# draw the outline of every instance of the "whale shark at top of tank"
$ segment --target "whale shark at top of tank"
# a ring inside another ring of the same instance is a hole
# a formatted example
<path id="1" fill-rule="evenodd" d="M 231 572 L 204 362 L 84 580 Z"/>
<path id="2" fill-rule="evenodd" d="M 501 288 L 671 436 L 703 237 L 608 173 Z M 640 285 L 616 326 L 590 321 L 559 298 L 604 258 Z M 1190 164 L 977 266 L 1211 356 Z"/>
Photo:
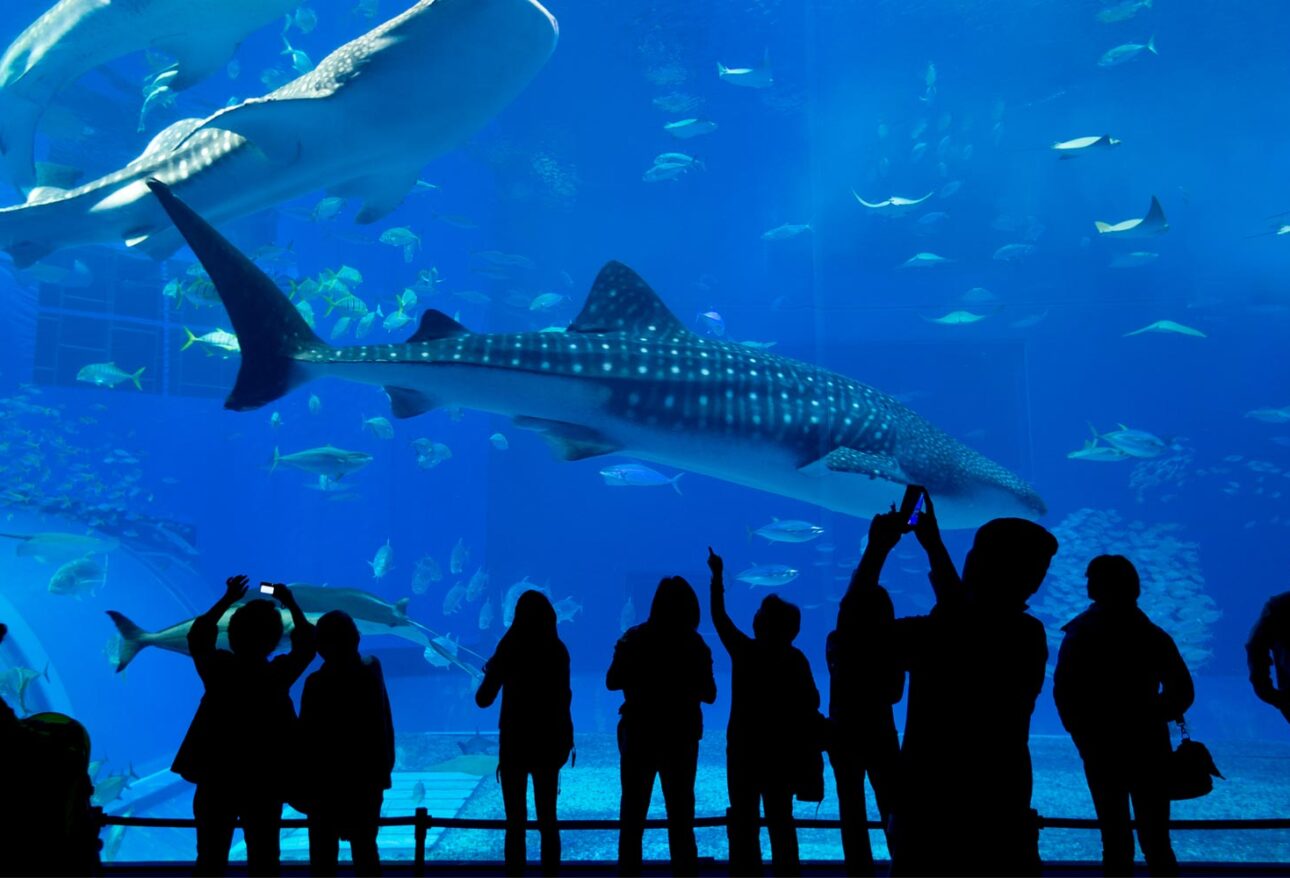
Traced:
<path id="1" fill-rule="evenodd" d="M 222 67 L 249 33 L 277 19 L 301 2 L 297 0 L 60 0 L 20 33 L 0 57 L 0 174 L 17 189 L 25 191 L 35 184 L 33 146 L 36 129 L 48 105 L 61 89 L 95 67 L 139 51 L 159 50 L 175 59 L 173 78 L 168 78 L 168 87 L 174 92 L 191 86 Z"/>
<path id="2" fill-rule="evenodd" d="M 157 135 L 142 154 L 123 168 L 72 190 L 33 189 L 26 204 L 0 210 L 0 244 L 22 268 L 59 249 L 80 244 L 122 242 L 162 259 L 182 243 L 144 183 L 152 176 L 166 183 L 215 223 L 243 216 L 320 189 L 364 201 L 356 221 L 373 222 L 398 207 L 427 161 L 452 149 L 476 132 L 522 91 L 552 54 L 559 34 L 555 19 L 536 0 L 421 0 L 407 10 L 332 52 L 315 69 L 265 96 L 248 100 L 201 119 L 182 119 Z"/>

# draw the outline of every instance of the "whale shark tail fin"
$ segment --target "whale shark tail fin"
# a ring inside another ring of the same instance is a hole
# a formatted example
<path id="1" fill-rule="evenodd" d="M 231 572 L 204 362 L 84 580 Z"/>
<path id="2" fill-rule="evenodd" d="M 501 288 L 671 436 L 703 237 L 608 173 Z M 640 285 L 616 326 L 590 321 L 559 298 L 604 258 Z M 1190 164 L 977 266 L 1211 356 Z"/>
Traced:
<path id="1" fill-rule="evenodd" d="M 235 385 L 224 403 L 227 409 L 238 411 L 258 408 L 279 398 L 309 378 L 299 361 L 302 355 L 330 348 L 319 338 L 275 283 L 248 258 L 158 180 L 150 179 L 148 185 L 208 274 L 229 316 L 241 350 L 242 359 Z"/>

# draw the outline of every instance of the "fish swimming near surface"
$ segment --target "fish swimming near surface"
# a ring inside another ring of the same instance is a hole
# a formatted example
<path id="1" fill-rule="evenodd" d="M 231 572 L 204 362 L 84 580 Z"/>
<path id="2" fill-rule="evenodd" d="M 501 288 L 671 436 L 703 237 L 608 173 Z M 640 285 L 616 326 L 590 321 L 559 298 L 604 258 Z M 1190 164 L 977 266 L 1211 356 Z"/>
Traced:
<path id="1" fill-rule="evenodd" d="M 157 135 L 140 156 L 119 170 L 72 190 L 34 189 L 26 204 L 0 210 L 0 244 L 21 268 L 60 248 L 89 243 L 122 242 L 159 258 L 168 254 L 180 244 L 144 183 L 151 176 L 165 181 L 216 221 L 240 217 L 325 188 L 330 194 L 363 201 L 355 221 L 373 223 L 400 205 L 427 161 L 460 145 L 520 93 L 555 49 L 557 23 L 536 0 L 420 0 L 405 11 L 331 53 L 311 71 L 263 97 L 252 98 L 201 119 L 181 119 Z"/>
<path id="2" fill-rule="evenodd" d="M 113 60 L 142 50 L 158 50 L 176 59 L 176 63 L 156 74 L 169 93 L 181 91 L 223 68 L 245 36 L 282 16 L 301 0 L 90 0 L 60 0 L 29 25 L 0 56 L 0 174 L 16 188 L 25 191 L 37 184 L 33 142 L 39 122 L 58 92 L 87 72 Z"/>
<path id="3" fill-rule="evenodd" d="M 324 587 L 293 583 L 290 588 L 306 617 L 312 622 L 331 610 L 342 610 L 352 617 L 362 635 L 387 634 L 400 637 L 427 648 L 440 634 L 409 618 L 406 611 L 410 598 L 404 598 L 392 604 L 374 595 L 357 589 Z M 107 611 L 122 639 L 116 663 L 117 672 L 123 671 L 141 650 L 151 647 L 188 655 L 187 636 L 194 620 L 188 619 L 157 631 L 146 631 L 118 611 Z M 261 599 L 258 594 L 253 598 L 249 596 L 228 609 L 219 620 L 218 648 L 228 649 L 227 632 L 228 622 L 238 608 L 253 599 Z M 280 648 L 288 644 L 292 624 L 289 611 L 280 609 L 284 630 Z M 454 655 L 452 663 L 474 676 L 478 674 L 478 668 Z"/>
<path id="4" fill-rule="evenodd" d="M 1146 237 L 1165 233 L 1170 228 L 1157 197 L 1153 196 L 1148 212 L 1144 217 L 1131 219 L 1112 224 L 1100 221 L 1094 223 L 1099 234 L 1114 237 Z"/>
<path id="5" fill-rule="evenodd" d="M 611 261 L 599 273 L 582 310 L 564 333 L 475 333 L 441 312 L 426 310 L 416 331 L 406 343 L 334 348 L 312 333 L 274 282 L 158 181 L 149 183 L 214 281 L 243 348 L 240 371 L 224 407 L 239 412 L 265 406 L 311 379 L 325 375 L 385 387 L 395 417 L 406 419 L 440 407 L 469 407 L 511 417 L 517 427 L 539 431 L 561 458 L 575 461 L 614 453 L 710 476 L 864 518 L 900 500 L 908 484 L 924 485 L 937 500 L 937 515 L 944 527 L 971 527 L 997 516 L 1039 517 L 1046 509 L 1039 495 L 1016 475 L 943 432 L 888 395 L 830 370 L 690 331 L 630 267 Z"/>

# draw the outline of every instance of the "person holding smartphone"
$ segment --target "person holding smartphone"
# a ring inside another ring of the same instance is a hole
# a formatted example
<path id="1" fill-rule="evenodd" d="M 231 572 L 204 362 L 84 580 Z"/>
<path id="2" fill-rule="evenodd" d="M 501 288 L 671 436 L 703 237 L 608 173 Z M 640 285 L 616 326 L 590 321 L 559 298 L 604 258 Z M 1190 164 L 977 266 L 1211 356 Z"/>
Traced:
<path id="1" fill-rule="evenodd" d="M 192 807 L 197 825 L 197 875 L 225 874 L 233 831 L 240 817 L 245 834 L 249 875 L 277 875 L 279 870 L 279 836 L 282 807 L 290 790 L 292 752 L 282 750 L 297 738 L 297 717 L 289 690 L 315 657 L 315 631 L 286 585 L 263 583 L 291 617 L 290 652 L 269 659 L 285 634 L 281 611 L 271 600 L 258 599 L 244 602 L 250 580 L 241 574 L 228 578 L 225 592 L 206 613 L 195 619 L 187 637 L 190 655 L 206 690 L 171 769 L 196 786 Z M 216 648 L 221 628 L 226 626 L 230 650 Z"/>

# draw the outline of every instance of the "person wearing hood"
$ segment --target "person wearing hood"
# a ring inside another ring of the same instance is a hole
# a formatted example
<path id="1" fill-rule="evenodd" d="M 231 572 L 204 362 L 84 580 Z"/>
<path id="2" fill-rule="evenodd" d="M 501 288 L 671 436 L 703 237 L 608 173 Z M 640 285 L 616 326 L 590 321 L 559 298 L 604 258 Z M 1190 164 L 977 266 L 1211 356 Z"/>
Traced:
<path id="1" fill-rule="evenodd" d="M 696 876 L 698 851 L 694 832 L 695 794 L 699 742 L 703 732 L 701 704 L 715 702 L 716 692 L 711 651 L 697 630 L 700 620 L 700 605 L 695 591 L 685 579 L 673 575 L 659 582 L 647 621 L 626 631 L 617 643 L 606 679 L 607 689 L 625 694 L 618 730 L 621 787 L 619 853 L 619 870 L 621 875 L 640 875 L 644 826 L 656 775 L 660 780 L 667 811 L 670 855 L 673 875 Z"/>
<path id="2" fill-rule="evenodd" d="M 1194 700 L 1193 681 L 1173 639 L 1139 608 L 1140 577 L 1130 560 L 1120 555 L 1101 555 L 1090 561 L 1086 572 L 1091 606 L 1066 624 L 1054 676 L 1054 698 L 1063 724 L 1071 735 L 1083 759 L 1087 781 L 1101 829 L 1104 873 L 1109 876 L 1133 875 L 1134 844 L 1130 821 L 1130 800 L 1139 840 L 1151 876 L 1178 875 L 1178 866 L 1169 835 L 1170 802 L 1166 780 L 1166 766 L 1171 750 L 1168 723 L 1179 720 Z"/>

